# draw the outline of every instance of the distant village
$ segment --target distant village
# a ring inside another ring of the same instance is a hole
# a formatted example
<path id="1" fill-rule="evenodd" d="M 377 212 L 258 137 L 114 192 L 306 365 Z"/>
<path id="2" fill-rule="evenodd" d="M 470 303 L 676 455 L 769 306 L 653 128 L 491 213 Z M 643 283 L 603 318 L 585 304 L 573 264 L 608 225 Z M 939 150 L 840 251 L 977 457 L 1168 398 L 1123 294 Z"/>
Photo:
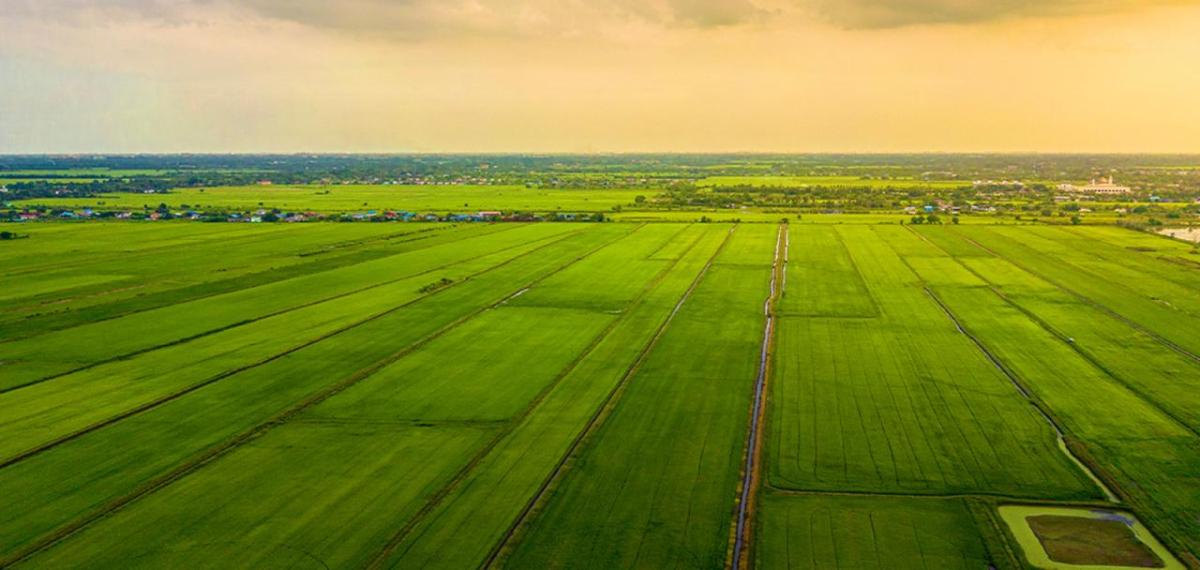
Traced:
<path id="1" fill-rule="evenodd" d="M 208 222 L 247 223 L 297 223 L 322 221 L 345 222 L 603 222 L 608 218 L 602 213 L 557 213 L 545 214 L 489 210 L 464 213 L 420 213 L 401 210 L 368 211 L 348 213 L 323 213 L 312 211 L 295 212 L 261 208 L 256 210 L 240 212 L 204 211 L 189 209 L 172 209 L 164 205 L 152 210 L 99 210 L 91 208 L 69 209 L 30 208 L 21 210 L 9 209 L 0 220 L 12 222 L 24 222 L 44 220 L 131 220 L 154 221 L 181 220 Z"/>

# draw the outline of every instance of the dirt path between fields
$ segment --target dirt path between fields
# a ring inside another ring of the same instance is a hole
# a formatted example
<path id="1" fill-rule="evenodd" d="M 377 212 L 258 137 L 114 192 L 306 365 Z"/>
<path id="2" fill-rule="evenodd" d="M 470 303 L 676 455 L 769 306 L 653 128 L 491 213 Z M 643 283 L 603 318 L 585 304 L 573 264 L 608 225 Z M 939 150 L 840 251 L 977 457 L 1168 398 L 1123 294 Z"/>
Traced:
<path id="1" fill-rule="evenodd" d="M 773 351 L 775 332 L 775 305 L 782 292 L 781 275 L 786 276 L 789 242 L 787 225 L 781 225 L 778 230 L 768 297 L 764 302 L 764 314 L 766 318 L 760 355 L 760 364 L 755 384 L 753 402 L 748 430 L 743 475 L 740 487 L 732 550 L 729 564 L 735 570 L 749 566 L 750 549 L 747 545 L 751 529 L 750 523 L 761 482 L 761 454 L 765 409 L 765 394 L 770 368 L 770 357 Z"/>

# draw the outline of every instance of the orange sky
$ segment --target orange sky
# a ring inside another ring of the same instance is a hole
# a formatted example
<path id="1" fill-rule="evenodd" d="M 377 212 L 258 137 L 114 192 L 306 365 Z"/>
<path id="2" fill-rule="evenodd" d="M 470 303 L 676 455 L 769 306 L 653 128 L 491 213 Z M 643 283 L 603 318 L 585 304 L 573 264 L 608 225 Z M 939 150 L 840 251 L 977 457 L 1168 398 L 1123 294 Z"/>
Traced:
<path id="1" fill-rule="evenodd" d="M 0 152 L 176 152 L 343 151 L 347 152 L 854 151 L 1200 152 L 1200 1 L 1045 0 L 1032 10 L 1021 0 L 608 0 L 340 0 L 112 0 L 102 10 L 83 0 L 4 0 L 0 32 Z"/>

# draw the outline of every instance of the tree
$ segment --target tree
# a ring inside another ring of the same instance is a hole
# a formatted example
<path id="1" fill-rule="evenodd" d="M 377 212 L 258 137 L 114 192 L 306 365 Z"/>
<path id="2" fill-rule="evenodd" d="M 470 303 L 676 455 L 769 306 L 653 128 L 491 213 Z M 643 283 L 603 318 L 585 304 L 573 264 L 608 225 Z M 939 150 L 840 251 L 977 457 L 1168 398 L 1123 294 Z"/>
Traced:
<path id="1" fill-rule="evenodd" d="M 15 233 L 8 231 L 0 231 L 0 240 L 10 240 L 15 238 Z"/>
<path id="2" fill-rule="evenodd" d="M 1071 224 L 1074 225 L 1080 225 L 1082 221 L 1082 218 L 1078 215 L 1073 215 L 1070 219 Z"/>
<path id="3" fill-rule="evenodd" d="M 956 215 L 952 217 L 952 223 L 957 226 L 960 222 L 960 217 Z"/>
<path id="4" fill-rule="evenodd" d="M 647 198 L 643 195 L 637 195 L 634 200 L 636 204 L 640 205 L 645 203 L 646 199 Z"/>

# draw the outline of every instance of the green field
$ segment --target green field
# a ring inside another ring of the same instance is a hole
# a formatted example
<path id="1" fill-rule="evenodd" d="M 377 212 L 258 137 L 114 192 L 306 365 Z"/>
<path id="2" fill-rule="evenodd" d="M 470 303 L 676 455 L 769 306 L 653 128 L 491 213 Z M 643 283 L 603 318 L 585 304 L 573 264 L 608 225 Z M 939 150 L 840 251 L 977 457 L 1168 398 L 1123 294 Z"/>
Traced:
<path id="1" fill-rule="evenodd" d="M 971 186 L 972 182 L 968 180 L 927 180 L 908 178 L 877 178 L 853 176 L 710 176 L 697 182 L 697 186 L 714 188 L 731 187 L 757 187 L 765 189 L 780 188 L 824 187 L 829 188 L 851 188 L 940 189 L 952 189 Z"/>
<path id="2" fill-rule="evenodd" d="M 274 208 L 286 211 L 314 211 L 326 213 L 402 210 L 417 212 L 471 212 L 485 210 L 544 212 L 610 212 L 614 206 L 630 207 L 639 195 L 649 198 L 658 193 L 652 190 L 602 189 L 553 189 L 512 186 L 431 185 L 425 186 L 381 185 L 312 185 L 292 186 L 270 186 L 191 188 L 174 190 L 165 194 L 118 193 L 86 198 L 42 198 L 13 201 L 17 206 L 36 205 L 64 208 L 130 209 L 155 208 L 162 202 L 175 209 L 192 208 L 225 209 L 243 211 L 261 208 Z"/>
<path id="3" fill-rule="evenodd" d="M 801 216 L 767 213 L 728 224 L 737 213 L 695 212 L 717 221 L 691 224 L 693 212 L 623 213 L 621 223 L 332 224 L 48 223 L 19 225 L 31 237 L 0 243 L 0 567 L 507 568 L 1029 568 L 1034 559 L 1001 518 L 1002 506 L 1131 512 L 1184 567 L 1200 568 L 1200 265 L 1188 244 L 1122 228 L 1025 225 L 900 225 L 897 215 Z M 348 211 L 372 208 L 463 210 L 478 199 L 491 208 L 597 211 L 632 202 L 639 190 L 566 190 L 334 186 L 204 191 L 102 199 L 154 201 Z"/>

